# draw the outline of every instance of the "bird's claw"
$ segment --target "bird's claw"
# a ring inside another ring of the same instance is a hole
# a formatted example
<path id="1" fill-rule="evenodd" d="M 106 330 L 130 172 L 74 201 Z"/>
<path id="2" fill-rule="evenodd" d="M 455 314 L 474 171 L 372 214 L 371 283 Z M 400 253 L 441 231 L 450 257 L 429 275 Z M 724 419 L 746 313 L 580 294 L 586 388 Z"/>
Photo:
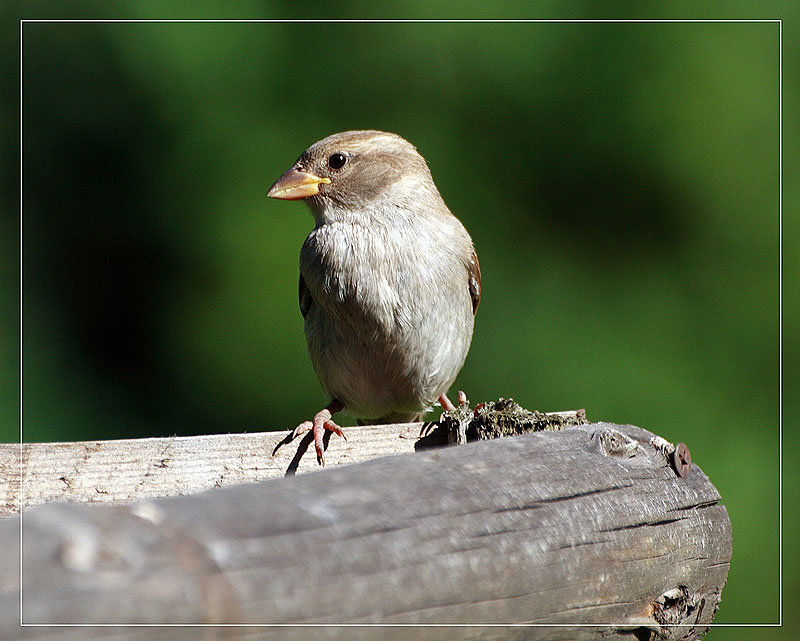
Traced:
<path id="1" fill-rule="evenodd" d="M 324 467 L 325 463 L 324 457 L 325 443 L 324 435 L 326 431 L 334 433 L 341 437 L 346 441 L 346 437 L 341 427 L 332 420 L 332 414 L 342 409 L 342 405 L 339 401 L 335 400 L 325 408 L 316 413 L 311 421 L 306 421 L 297 426 L 292 434 L 292 438 L 312 430 L 315 450 L 318 464 Z"/>
<path id="2" fill-rule="evenodd" d="M 325 445 L 324 438 L 326 430 L 338 435 L 347 440 L 340 426 L 333 421 L 330 417 L 330 413 L 326 408 L 315 415 L 312 423 L 312 427 L 314 438 L 314 444 L 317 457 L 317 461 L 323 468 L 325 465 L 324 455 Z"/>
<path id="3" fill-rule="evenodd" d="M 332 414 L 344 409 L 339 401 L 333 400 L 328 406 L 317 413 L 312 420 L 302 422 L 276 446 L 273 452 L 273 457 L 280 447 L 291 442 L 300 436 L 312 432 L 318 464 L 325 466 L 324 453 L 326 441 L 324 437 L 326 431 L 334 433 L 341 437 L 346 441 L 347 439 L 341 427 L 332 420 Z M 307 442 L 295 456 L 297 463 L 302 455 L 306 450 Z"/>
<path id="4" fill-rule="evenodd" d="M 446 394 L 442 394 L 438 400 L 440 405 L 444 411 L 452 411 L 456 409 L 456 406 L 449 399 Z M 457 397 L 459 407 L 468 402 L 467 396 L 464 391 L 459 390 Z"/>
<path id="5" fill-rule="evenodd" d="M 298 437 L 306 433 L 313 428 L 313 421 L 304 421 L 297 426 L 292 432 L 287 442 L 291 442 Z"/>

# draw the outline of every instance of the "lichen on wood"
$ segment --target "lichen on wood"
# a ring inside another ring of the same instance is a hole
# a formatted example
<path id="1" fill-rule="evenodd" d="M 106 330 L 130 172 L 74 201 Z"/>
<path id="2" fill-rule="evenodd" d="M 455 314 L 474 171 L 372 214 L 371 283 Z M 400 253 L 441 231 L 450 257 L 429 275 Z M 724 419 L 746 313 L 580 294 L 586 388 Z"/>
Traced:
<path id="1" fill-rule="evenodd" d="M 579 410 L 574 412 L 546 413 L 528 410 L 522 407 L 511 398 L 501 398 L 496 401 L 480 403 L 472 410 L 467 399 L 463 398 L 455 409 L 443 413 L 439 423 L 447 430 L 449 444 L 456 444 L 543 431 L 556 431 L 572 426 L 587 424 L 585 410 Z"/>

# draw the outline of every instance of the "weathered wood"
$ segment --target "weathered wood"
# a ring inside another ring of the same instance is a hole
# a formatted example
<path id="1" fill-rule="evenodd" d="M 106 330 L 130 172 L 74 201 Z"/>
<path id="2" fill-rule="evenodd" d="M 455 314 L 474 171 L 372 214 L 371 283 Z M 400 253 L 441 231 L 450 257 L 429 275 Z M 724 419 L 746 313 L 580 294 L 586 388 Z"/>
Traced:
<path id="1" fill-rule="evenodd" d="M 20 503 L 25 507 L 57 501 L 121 504 L 149 498 L 189 494 L 212 488 L 282 477 L 289 471 L 300 473 L 319 471 L 312 447 L 303 457 L 298 456 L 309 444 L 310 439 L 301 437 L 275 450 L 290 435 L 290 431 L 262 433 L 207 435 L 203 436 L 22 444 L 22 468 L 20 468 L 20 444 L 0 444 L 0 517 L 18 512 Z M 410 423 L 392 425 L 345 427 L 347 442 L 336 436 L 329 439 L 325 462 L 329 468 L 393 454 L 411 453 L 420 446 L 420 433 L 428 433 L 435 424 Z M 444 443 L 446 435 L 424 437 L 423 443 Z M 555 412 L 559 416 L 574 416 L 577 412 Z"/>
<path id="2" fill-rule="evenodd" d="M 277 432 L 55 443 L 24 443 L 22 455 L 22 492 L 20 488 L 19 444 L 0 444 L 0 481 L 4 487 L 0 496 L 0 516 L 18 512 L 20 498 L 24 507 L 57 501 L 80 502 L 123 503 L 149 498 L 189 494 L 217 487 L 282 477 L 289 469 L 303 439 L 299 438 L 273 452 L 290 432 Z M 325 453 L 328 468 L 391 454 L 413 452 L 422 423 L 346 428 L 347 442 L 333 436 Z M 312 448 L 299 462 L 297 473 L 319 470 Z"/>
<path id="3" fill-rule="evenodd" d="M 731 552 L 730 522 L 717 492 L 697 466 L 687 478 L 679 478 L 651 442 L 652 434 L 638 428 L 601 423 L 374 460 L 310 475 L 213 490 L 198 495 L 158 499 L 129 506 L 45 505 L 23 511 L 24 615 L 25 623 L 222 623 L 485 624 L 463 627 L 75 628 L 17 628 L 17 559 L 14 554 L 0 554 L 0 626 L 8 639 L 308 639 L 599 639 L 698 638 L 714 615 L 727 575 Z M 0 520 L 0 542 L 5 550 L 16 550 L 20 516 Z M 507 627 L 511 624 L 553 624 L 546 627 Z"/>

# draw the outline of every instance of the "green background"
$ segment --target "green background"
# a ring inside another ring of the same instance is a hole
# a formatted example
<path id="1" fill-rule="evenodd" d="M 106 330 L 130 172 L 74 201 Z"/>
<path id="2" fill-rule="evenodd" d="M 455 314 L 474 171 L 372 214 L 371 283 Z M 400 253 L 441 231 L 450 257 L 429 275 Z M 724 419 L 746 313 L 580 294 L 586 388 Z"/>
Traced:
<path id="1" fill-rule="evenodd" d="M 321 407 L 325 399 L 308 360 L 297 301 L 297 252 L 313 221 L 303 204 L 267 201 L 265 191 L 311 142 L 337 131 L 374 127 L 403 134 L 425 155 L 445 201 L 471 232 L 482 263 L 484 292 L 470 355 L 457 383 L 474 402 L 512 396 L 526 407 L 546 411 L 585 408 L 591 419 L 636 424 L 674 441 L 684 441 L 722 495 L 733 525 L 734 553 L 717 623 L 777 622 L 779 610 L 779 501 L 780 29 L 777 23 L 507 23 L 317 24 L 147 23 L 26 23 L 23 30 L 22 423 L 26 442 L 289 429 Z M 786 380 L 784 451 L 785 603 L 800 599 L 797 568 L 796 392 L 798 251 L 797 110 L 797 9 L 788 4 L 759 5 L 761 15 L 784 21 L 783 357 Z M 3 93 L 3 238 L 2 381 L 0 441 L 19 437 L 19 169 L 18 92 Z M 99 17 L 93 3 L 4 5 L 3 86 L 18 87 L 19 17 Z M 214 4 L 105 3 L 104 17 L 222 17 Z M 786 629 L 715 628 L 708 639 L 792 638 Z M 276 17 L 280 10 L 267 3 L 223 5 L 231 17 Z M 506 17 L 586 17 L 520 5 Z M 675 4 L 669 15 L 707 18 L 691 6 Z M 325 15 L 329 5 L 310 1 L 302 7 L 308 17 Z M 361 6 L 340 2 L 337 17 L 365 15 Z M 433 17 L 421 2 L 405 4 L 407 16 Z M 591 17 L 614 16 L 613 4 L 601 12 L 579 5 Z M 737 4 L 726 15 L 754 15 L 748 4 Z M 784 622 L 800 624 L 796 607 L 786 607 Z M 463 9 L 485 17 L 479 2 Z"/>

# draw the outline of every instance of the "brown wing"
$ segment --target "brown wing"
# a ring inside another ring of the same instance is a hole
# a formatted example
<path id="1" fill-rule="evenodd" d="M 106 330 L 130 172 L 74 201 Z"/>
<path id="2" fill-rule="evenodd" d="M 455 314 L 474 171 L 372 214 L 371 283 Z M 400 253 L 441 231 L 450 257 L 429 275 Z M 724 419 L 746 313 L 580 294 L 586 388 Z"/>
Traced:
<path id="1" fill-rule="evenodd" d="M 299 299 L 300 311 L 304 319 L 306 317 L 313 301 L 311 294 L 301 273 L 299 279 Z"/>
<path id="2" fill-rule="evenodd" d="M 469 290 L 472 301 L 473 314 L 475 314 L 479 305 L 481 297 L 481 271 L 477 255 L 474 248 L 468 266 Z"/>

